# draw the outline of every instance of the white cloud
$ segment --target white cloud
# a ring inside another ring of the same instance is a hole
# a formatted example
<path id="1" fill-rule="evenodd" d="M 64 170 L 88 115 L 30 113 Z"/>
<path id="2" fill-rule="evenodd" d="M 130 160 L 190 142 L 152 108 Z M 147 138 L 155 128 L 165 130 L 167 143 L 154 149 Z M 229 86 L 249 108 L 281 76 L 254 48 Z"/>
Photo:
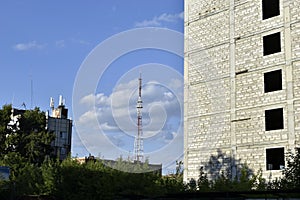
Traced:
<path id="1" fill-rule="evenodd" d="M 94 94 L 90 94 L 84 97 L 80 100 L 80 103 L 86 106 L 90 109 L 90 108 L 94 108 L 96 106 L 100 107 L 110 105 L 110 99 L 102 93 L 99 93 L 95 95 Z"/>
<path id="2" fill-rule="evenodd" d="M 184 16 L 184 14 L 182 11 L 181 13 L 173 14 L 164 13 L 159 16 L 155 16 L 153 19 L 149 20 L 145 20 L 141 22 L 136 22 L 135 25 L 136 27 L 140 27 L 157 26 L 161 26 L 163 22 L 164 23 L 173 23 L 179 21 L 177 20 L 182 20 Z"/>
<path id="3" fill-rule="evenodd" d="M 24 51 L 32 49 L 41 49 L 45 47 L 47 45 L 43 44 L 39 44 L 35 41 L 30 41 L 32 42 L 24 43 L 19 43 L 13 46 L 13 50 L 14 49 L 18 51 Z"/>
<path id="4" fill-rule="evenodd" d="M 71 38 L 71 42 L 83 45 L 88 45 L 91 43 L 85 40 L 75 38 Z"/>
<path id="5" fill-rule="evenodd" d="M 102 130 L 109 131 L 114 131 L 119 130 L 116 126 L 112 126 L 110 125 L 106 122 L 102 124 L 101 123 L 100 127 Z"/>
<path id="6" fill-rule="evenodd" d="M 171 92 L 165 92 L 164 95 L 166 98 L 172 99 L 174 96 Z"/>
<path id="7" fill-rule="evenodd" d="M 69 44 L 74 44 L 79 45 L 77 44 L 85 46 L 92 44 L 90 42 L 82 39 L 75 38 L 71 37 L 73 38 L 64 39 L 55 41 L 55 46 L 59 48 L 63 48 L 69 46 L 71 45 Z"/>
<path id="8" fill-rule="evenodd" d="M 74 44 L 85 45 L 83 46 L 88 45 L 92 44 L 91 43 L 85 40 L 76 38 L 67 38 L 69 39 L 64 39 L 55 41 L 55 46 L 59 48 L 63 48 L 67 46 L 69 46 L 69 44 Z"/>
<path id="9" fill-rule="evenodd" d="M 133 140 L 136 135 L 137 129 L 137 115 L 136 111 L 137 91 L 138 80 L 133 80 L 116 85 L 114 90 L 109 96 L 102 93 L 85 95 L 80 101 L 80 105 L 85 111 L 79 118 L 76 125 L 79 129 L 80 135 L 84 135 L 85 141 L 84 142 L 89 148 L 106 156 L 111 155 L 115 152 L 115 158 L 120 155 L 111 144 L 128 152 L 128 149 L 132 151 L 133 147 Z M 170 79 L 168 84 L 159 84 L 158 82 L 150 81 L 144 83 L 142 91 L 143 109 L 143 132 L 145 149 L 152 150 L 159 149 L 170 143 L 173 139 L 177 138 L 181 128 L 179 126 L 182 119 L 182 111 L 180 106 L 183 100 L 181 93 L 183 84 L 178 83 L 183 80 Z M 110 145 L 106 144 L 109 139 Z"/>
<path id="10" fill-rule="evenodd" d="M 64 48 L 66 45 L 66 44 L 65 40 L 59 40 L 55 42 L 55 45 L 60 48 Z"/>
<path id="11" fill-rule="evenodd" d="M 123 83 L 118 85 L 110 96 L 106 96 L 102 93 L 95 94 L 90 94 L 82 98 L 80 102 L 86 109 L 85 113 L 81 115 L 78 122 L 83 125 L 88 125 L 90 120 L 96 118 L 102 130 L 107 131 L 120 129 L 130 135 L 136 132 L 136 114 L 137 86 L 137 80 L 132 80 L 127 83 Z M 147 82 L 142 89 L 142 98 L 144 102 L 143 114 L 144 128 L 145 134 L 150 133 L 157 132 L 162 129 L 168 118 L 175 117 L 180 118 L 181 110 L 179 103 L 182 103 L 182 96 L 173 94 L 173 92 L 180 93 L 180 88 L 170 91 L 166 86 L 162 86 L 155 82 Z"/>
<path id="12" fill-rule="evenodd" d="M 89 122 L 93 120 L 91 119 L 95 119 L 97 116 L 96 112 L 94 110 L 90 110 L 86 112 L 82 115 L 80 117 L 78 122 L 84 124 L 88 123 Z"/>

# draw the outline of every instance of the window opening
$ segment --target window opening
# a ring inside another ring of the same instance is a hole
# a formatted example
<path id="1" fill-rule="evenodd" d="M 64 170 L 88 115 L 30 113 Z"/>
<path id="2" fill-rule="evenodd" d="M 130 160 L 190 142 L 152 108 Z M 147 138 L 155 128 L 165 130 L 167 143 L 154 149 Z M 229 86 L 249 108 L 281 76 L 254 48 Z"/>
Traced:
<path id="1" fill-rule="evenodd" d="M 284 152 L 284 148 L 272 148 L 270 149 L 266 149 L 266 164 L 267 170 L 279 170 L 284 169 L 285 163 Z"/>
<path id="2" fill-rule="evenodd" d="M 265 110 L 265 129 L 266 131 L 282 129 L 284 128 L 283 115 L 283 108 L 277 108 L 279 109 Z"/>
<path id="3" fill-rule="evenodd" d="M 280 15 L 280 11 L 279 0 L 262 0 L 262 14 L 263 20 L 276 16 Z"/>
<path id="4" fill-rule="evenodd" d="M 264 74 L 264 91 L 265 93 L 280 90 L 282 90 L 282 70 L 275 70 L 277 71 L 273 71 L 265 73 Z"/>
<path id="5" fill-rule="evenodd" d="M 263 37 L 263 50 L 264 56 L 272 54 L 279 52 L 281 52 L 281 45 L 280 36 L 280 32 L 272 34 Z"/>

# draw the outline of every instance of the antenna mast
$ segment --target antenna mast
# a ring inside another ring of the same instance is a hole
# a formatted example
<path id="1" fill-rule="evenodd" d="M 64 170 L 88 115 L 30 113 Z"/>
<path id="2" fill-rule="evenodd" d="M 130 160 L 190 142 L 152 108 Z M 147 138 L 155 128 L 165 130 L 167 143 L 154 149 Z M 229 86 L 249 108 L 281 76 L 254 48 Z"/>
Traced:
<path id="1" fill-rule="evenodd" d="M 137 132 L 137 136 L 135 137 L 134 148 L 134 153 L 135 153 L 134 157 L 134 161 L 139 162 L 143 162 L 144 158 L 143 151 L 143 143 L 142 134 L 143 136 L 142 127 L 142 108 L 143 108 L 141 95 L 142 85 L 142 81 L 141 74 L 140 72 L 139 83 L 139 94 L 136 107 L 137 109 L 137 125 L 138 129 Z"/>
<path id="2" fill-rule="evenodd" d="M 33 79 L 31 74 L 30 77 L 31 81 L 30 79 L 31 94 L 31 104 L 30 109 L 32 109 L 33 105 Z"/>

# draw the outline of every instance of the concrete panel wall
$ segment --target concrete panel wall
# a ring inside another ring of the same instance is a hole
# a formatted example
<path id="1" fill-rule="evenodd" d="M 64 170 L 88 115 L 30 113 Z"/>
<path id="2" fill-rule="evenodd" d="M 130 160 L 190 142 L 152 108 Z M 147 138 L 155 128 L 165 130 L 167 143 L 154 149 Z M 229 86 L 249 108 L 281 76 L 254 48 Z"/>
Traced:
<path id="1" fill-rule="evenodd" d="M 284 147 L 285 151 L 300 145 L 300 1 L 280 0 L 280 15 L 262 21 L 262 0 L 218 0 L 214 1 L 192 0 L 185 0 L 185 90 L 184 131 L 185 137 L 184 180 L 187 181 L 192 178 L 197 179 L 199 174 L 199 168 L 209 162 L 212 157 L 220 159 L 223 155 L 226 162 L 242 164 L 246 163 L 256 172 L 261 168 L 266 179 L 272 174 L 272 178 L 280 176 L 280 170 L 266 170 L 266 148 Z M 283 107 L 284 128 L 279 130 L 265 131 L 265 110 Z M 282 69 L 282 90 L 264 93 L 264 73 Z M 281 52 L 263 56 L 263 37 L 280 31 Z M 221 170 L 217 167 L 220 163 L 214 169 L 204 168 L 208 173 L 212 173 L 211 178 L 215 178 L 215 173 Z M 224 170 L 229 165 L 225 164 L 222 168 Z"/>

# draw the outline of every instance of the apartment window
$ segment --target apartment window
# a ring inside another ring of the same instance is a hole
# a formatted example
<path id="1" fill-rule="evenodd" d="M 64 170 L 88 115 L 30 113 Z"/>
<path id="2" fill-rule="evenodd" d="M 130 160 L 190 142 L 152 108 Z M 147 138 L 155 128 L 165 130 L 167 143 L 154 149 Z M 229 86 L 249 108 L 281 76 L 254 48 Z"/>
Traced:
<path id="1" fill-rule="evenodd" d="M 270 149 L 266 149 L 266 166 L 267 170 L 279 170 L 284 169 L 285 164 L 284 155 L 284 148 L 272 148 Z"/>
<path id="2" fill-rule="evenodd" d="M 262 0 L 262 14 L 263 20 L 266 19 L 276 16 L 280 15 L 279 0 Z"/>
<path id="3" fill-rule="evenodd" d="M 282 129 L 284 128 L 283 112 L 283 108 L 279 108 L 277 109 L 265 110 L 265 129 L 266 131 Z"/>
<path id="4" fill-rule="evenodd" d="M 264 91 L 265 93 L 280 90 L 282 90 L 282 70 L 275 70 L 277 71 L 273 71 L 265 73 L 264 74 Z"/>
<path id="5" fill-rule="evenodd" d="M 280 36 L 280 32 L 272 34 L 263 37 L 263 50 L 264 56 L 276 53 L 281 51 L 281 45 Z"/>
<path id="6" fill-rule="evenodd" d="M 59 153 L 63 154 L 66 154 L 66 148 L 61 148 L 61 152 Z"/>

